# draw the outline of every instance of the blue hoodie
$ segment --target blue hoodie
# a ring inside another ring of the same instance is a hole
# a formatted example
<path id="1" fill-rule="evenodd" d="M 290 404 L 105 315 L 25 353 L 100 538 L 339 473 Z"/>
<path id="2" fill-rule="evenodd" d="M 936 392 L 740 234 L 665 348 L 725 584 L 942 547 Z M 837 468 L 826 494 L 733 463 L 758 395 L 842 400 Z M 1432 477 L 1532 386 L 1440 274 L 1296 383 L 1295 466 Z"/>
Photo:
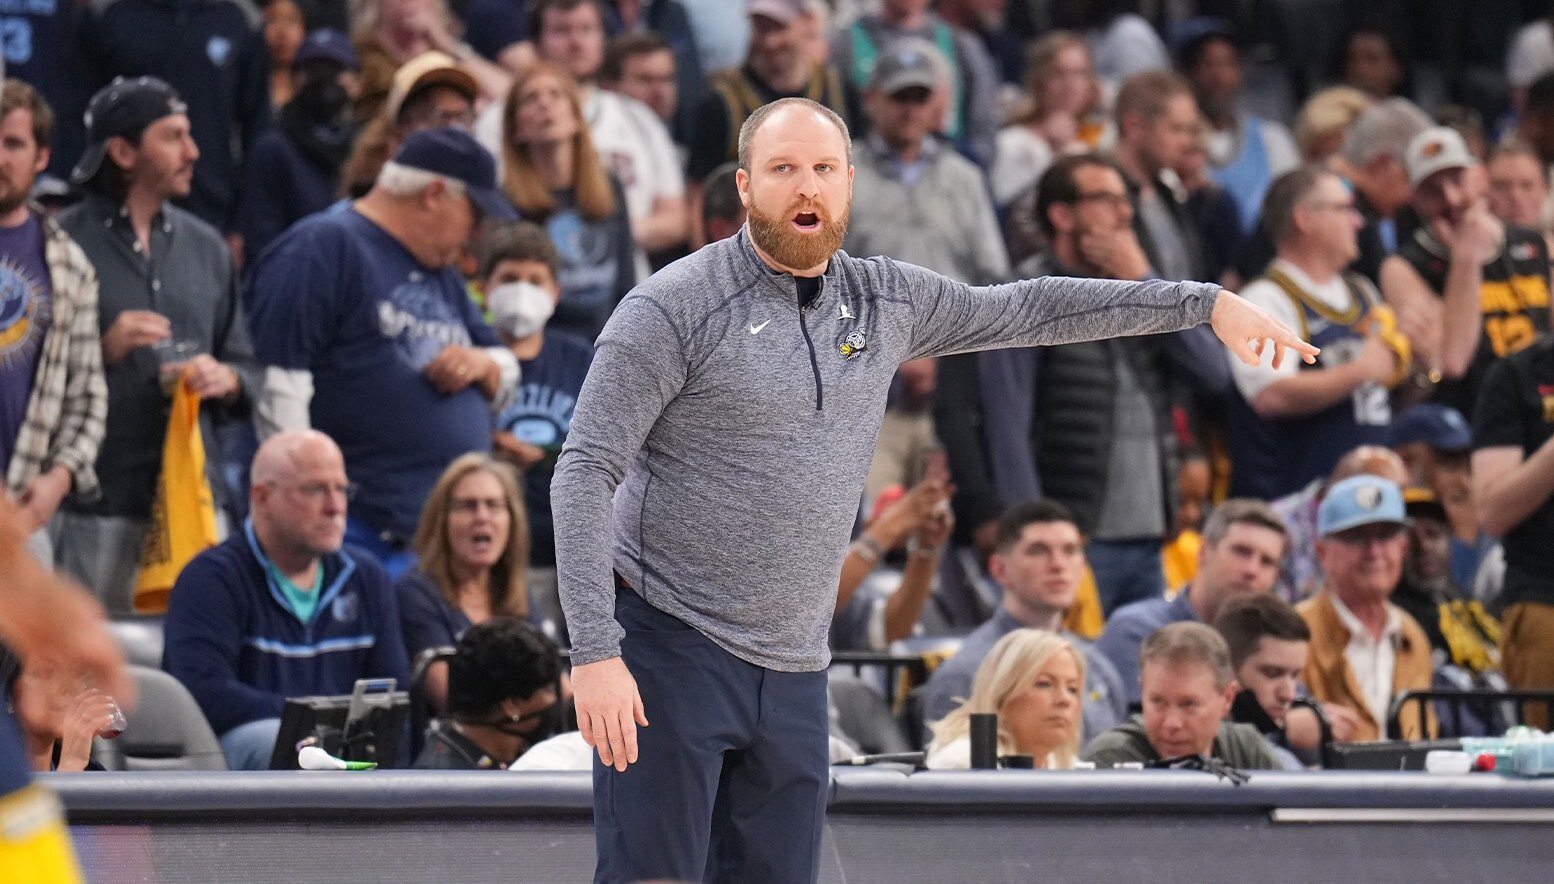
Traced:
<path id="1" fill-rule="evenodd" d="M 385 573 L 369 555 L 352 556 L 346 549 L 323 558 L 323 590 L 310 622 L 305 626 L 292 611 L 279 587 L 268 577 L 267 561 L 248 522 L 243 531 L 197 556 L 184 568 L 173 588 L 166 617 L 163 668 L 189 689 L 218 735 L 250 721 L 280 716 L 287 697 L 349 694 L 358 678 L 395 677 L 400 689 L 409 689 L 410 673 L 401 635 L 397 602 Z"/>

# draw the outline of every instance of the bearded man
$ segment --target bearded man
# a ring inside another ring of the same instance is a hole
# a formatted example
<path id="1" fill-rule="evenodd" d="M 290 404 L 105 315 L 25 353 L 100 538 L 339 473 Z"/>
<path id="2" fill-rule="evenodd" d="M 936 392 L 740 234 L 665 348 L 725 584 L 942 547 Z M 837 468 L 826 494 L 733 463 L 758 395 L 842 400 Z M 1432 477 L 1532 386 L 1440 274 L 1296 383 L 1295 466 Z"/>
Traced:
<path id="1" fill-rule="evenodd" d="M 853 178 L 850 136 L 837 114 L 807 99 L 784 98 L 756 110 L 740 129 L 736 183 L 749 217 L 742 231 L 662 270 L 623 299 L 604 329 L 552 483 L 560 591 L 573 641 L 573 687 L 580 730 L 599 755 L 593 777 L 598 883 L 650 879 L 785 882 L 816 880 L 827 787 L 827 635 L 842 563 L 884 411 L 887 385 L 903 361 L 983 348 L 1060 344 L 1108 336 L 1170 332 L 1208 322 L 1233 351 L 1250 362 L 1268 345 L 1314 358 L 1316 351 L 1260 310 L 1211 284 L 1047 278 L 976 288 L 888 258 L 857 259 L 837 250 L 846 232 Z"/>

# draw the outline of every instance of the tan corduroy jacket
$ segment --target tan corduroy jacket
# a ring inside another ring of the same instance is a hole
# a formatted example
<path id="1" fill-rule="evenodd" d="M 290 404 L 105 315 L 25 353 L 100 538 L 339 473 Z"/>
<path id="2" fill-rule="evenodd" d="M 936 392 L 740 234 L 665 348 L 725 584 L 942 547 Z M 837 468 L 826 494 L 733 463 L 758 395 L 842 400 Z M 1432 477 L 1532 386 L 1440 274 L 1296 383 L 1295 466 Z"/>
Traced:
<path id="1" fill-rule="evenodd" d="M 1328 590 L 1324 588 L 1314 596 L 1296 605 L 1312 634 L 1309 656 L 1302 677 L 1313 698 L 1321 702 L 1346 706 L 1360 715 L 1362 726 L 1353 741 L 1386 740 L 1385 723 L 1376 721 L 1364 698 L 1364 692 L 1345 655 L 1351 635 L 1334 606 Z M 1387 609 L 1398 617 L 1403 627 L 1396 649 L 1393 679 L 1393 697 L 1407 690 L 1427 690 L 1431 687 L 1433 667 L 1429 639 L 1417 622 L 1401 609 L 1389 604 Z M 1427 713 L 1427 735 L 1420 732 L 1416 711 L 1411 706 L 1401 720 L 1403 739 L 1432 739 L 1438 730 L 1433 710 Z"/>

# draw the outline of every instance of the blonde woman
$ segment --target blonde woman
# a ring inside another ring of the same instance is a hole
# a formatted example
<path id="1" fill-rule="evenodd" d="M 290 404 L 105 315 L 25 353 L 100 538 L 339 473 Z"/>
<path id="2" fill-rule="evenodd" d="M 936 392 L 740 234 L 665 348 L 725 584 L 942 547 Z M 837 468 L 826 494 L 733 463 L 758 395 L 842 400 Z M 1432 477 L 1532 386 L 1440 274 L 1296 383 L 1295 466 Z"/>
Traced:
<path id="1" fill-rule="evenodd" d="M 624 196 L 619 182 L 608 172 L 595 148 L 583 110 L 580 87 L 567 71 L 551 62 L 537 62 L 516 78 L 503 107 L 500 163 L 503 188 L 523 219 L 542 225 L 559 252 L 561 299 L 547 328 L 573 333 L 593 342 L 619 300 L 635 285 L 634 245 Z"/>
<path id="2" fill-rule="evenodd" d="M 426 500 L 413 542 L 418 562 L 396 582 L 404 644 L 412 660 L 428 648 L 454 645 L 466 629 L 496 616 L 527 617 L 529 609 L 525 579 L 529 552 L 529 529 L 515 470 L 483 453 L 470 453 L 457 458 L 446 468 Z M 440 663 L 427 676 L 427 694 L 437 708 L 443 708 L 447 691 L 446 666 Z"/>
<path id="3" fill-rule="evenodd" d="M 996 204 L 1002 207 L 1033 185 L 1056 157 L 1071 153 L 1099 148 L 1105 131 L 1102 84 L 1094 71 L 1089 46 L 1080 34 L 1055 30 L 1033 43 L 1027 65 L 1029 74 L 1022 105 L 1012 114 L 1009 124 L 998 133 L 996 158 L 990 175 Z"/>
<path id="4" fill-rule="evenodd" d="M 995 713 L 999 716 L 998 755 L 1031 755 L 1036 768 L 1072 769 L 1080 748 L 1082 695 L 1085 682 L 1085 659 L 1070 642 L 1058 634 L 1042 630 L 1018 629 L 1006 635 L 995 645 L 978 670 L 973 683 L 971 697 L 942 720 L 931 725 L 934 737 L 928 751 L 927 766 L 932 769 L 965 769 L 970 767 L 970 716 L 975 713 Z"/>

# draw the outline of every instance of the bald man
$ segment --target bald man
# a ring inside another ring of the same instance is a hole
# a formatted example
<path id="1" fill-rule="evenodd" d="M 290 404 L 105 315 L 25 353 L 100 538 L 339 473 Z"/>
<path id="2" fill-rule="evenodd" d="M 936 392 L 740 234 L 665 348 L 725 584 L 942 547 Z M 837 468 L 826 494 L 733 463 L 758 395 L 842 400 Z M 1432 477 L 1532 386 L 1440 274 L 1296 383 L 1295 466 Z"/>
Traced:
<path id="1" fill-rule="evenodd" d="M 173 589 L 166 618 L 163 667 L 191 692 L 219 737 L 230 768 L 240 770 L 268 769 L 286 697 L 350 694 L 357 679 L 393 677 L 403 689 L 411 682 L 395 596 L 381 567 L 368 555 L 354 555 L 342 546 L 350 491 L 340 448 L 325 434 L 309 430 L 283 432 L 266 439 L 253 460 L 249 520 L 223 543 L 200 554 L 185 567 Z"/>
<path id="2" fill-rule="evenodd" d="M 655 275 L 624 298 L 602 332 L 553 481 L 559 584 L 573 643 L 573 680 L 579 729 L 600 756 L 595 768 L 596 881 L 679 880 L 802 882 L 817 878 L 827 782 L 827 636 L 842 563 L 883 415 L 888 384 L 903 361 L 986 348 L 1061 344 L 1112 336 L 1178 331 L 1207 321 L 1243 360 L 1266 347 L 1316 352 L 1262 311 L 1211 284 L 1049 278 L 976 288 L 889 258 L 857 259 L 840 252 L 852 198 L 851 143 L 845 124 L 834 112 L 806 99 L 787 98 L 753 112 L 739 132 L 736 184 L 749 221 L 736 236 L 707 246 Z"/>

